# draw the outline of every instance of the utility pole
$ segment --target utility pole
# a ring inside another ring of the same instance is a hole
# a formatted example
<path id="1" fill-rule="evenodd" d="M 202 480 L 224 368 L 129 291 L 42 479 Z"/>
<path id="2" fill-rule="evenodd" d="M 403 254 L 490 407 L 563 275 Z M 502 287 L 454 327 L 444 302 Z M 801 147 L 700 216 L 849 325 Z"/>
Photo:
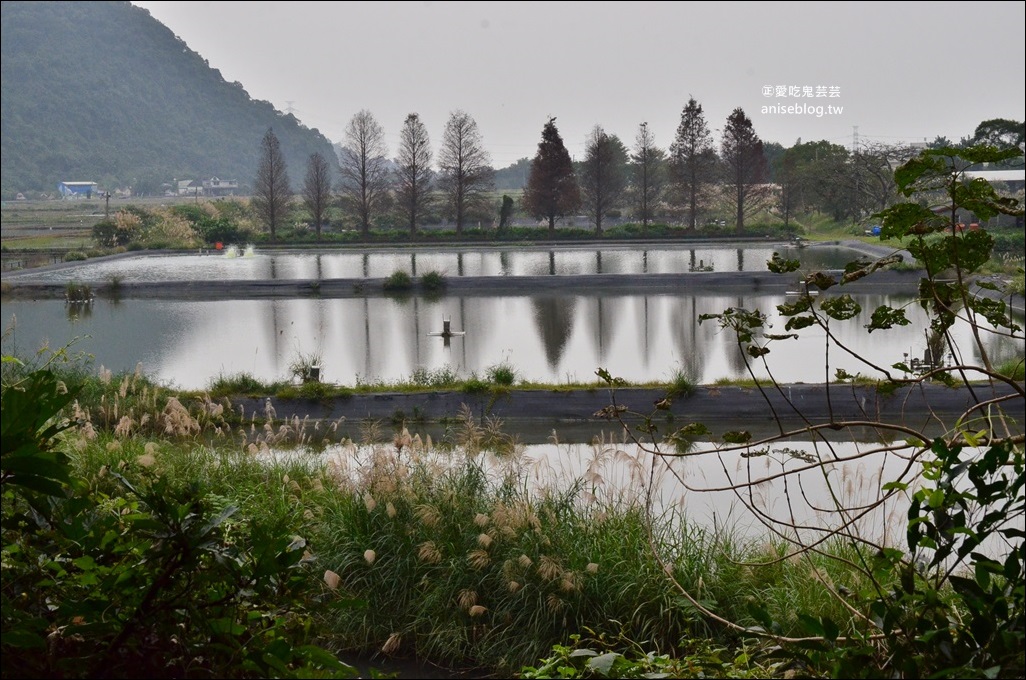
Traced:
<path id="1" fill-rule="evenodd" d="M 111 197 L 111 193 L 109 191 L 105 191 L 103 196 L 105 199 L 105 220 L 109 220 L 109 201 Z"/>

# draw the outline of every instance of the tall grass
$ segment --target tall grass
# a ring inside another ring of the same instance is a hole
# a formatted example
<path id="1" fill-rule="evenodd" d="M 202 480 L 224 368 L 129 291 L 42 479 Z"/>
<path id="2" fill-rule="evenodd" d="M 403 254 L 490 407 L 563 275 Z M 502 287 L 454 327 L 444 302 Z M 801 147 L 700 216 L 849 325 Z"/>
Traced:
<path id="1" fill-rule="evenodd" d="M 336 651 L 411 657 L 426 663 L 477 668 L 506 675 L 533 664 L 574 633 L 637 641 L 650 650 L 672 655 L 681 641 L 698 638 L 732 644 L 733 638 L 689 605 L 668 576 L 708 608 L 727 618 L 754 624 L 748 610 L 751 599 L 760 600 L 778 622 L 791 623 L 796 610 L 842 614 L 826 586 L 859 589 L 858 572 L 822 558 L 788 558 L 782 545 L 744 540 L 728 528 L 703 528 L 676 506 L 652 516 L 648 502 L 646 474 L 632 475 L 627 485 L 613 482 L 612 465 L 641 466 L 615 441 L 596 441 L 585 471 L 545 477 L 512 438 L 501 438 L 501 423 L 480 423 L 467 413 L 445 447 L 403 429 L 386 441 L 380 428 L 368 426 L 361 442 L 348 441 L 324 452 L 274 439 L 279 421 L 258 441 L 245 425 L 234 425 L 233 434 L 213 441 L 206 435 L 186 431 L 174 440 L 124 428 L 99 431 L 86 421 L 67 435 L 66 443 L 87 482 L 112 498 L 121 492 L 107 471 L 115 470 L 130 480 L 140 476 L 172 480 L 172 485 L 201 485 L 206 504 L 240 507 L 227 526 L 229 540 L 250 541 L 250 526 L 272 524 L 308 543 L 308 590 L 319 594 L 296 605 L 313 614 L 318 642 Z M 308 426 L 288 423 L 295 433 Z"/>
<path id="2" fill-rule="evenodd" d="M 726 617 L 755 624 L 747 608 L 756 597 L 781 621 L 794 621 L 795 604 L 815 601 L 834 614 L 838 608 L 819 580 L 810 578 L 810 567 L 799 559 L 781 560 L 778 554 L 726 531 L 703 529 L 676 509 L 655 517 L 648 515 L 644 483 L 614 493 L 604 492 L 603 466 L 627 454 L 596 443 L 594 464 L 584 474 L 535 489 L 533 464 L 514 453 L 503 458 L 461 447 L 444 454 L 418 438 L 405 435 L 397 445 L 343 448 L 331 464 L 334 492 L 325 497 L 316 535 L 320 563 L 337 581 L 338 598 L 360 598 L 367 607 L 327 613 L 324 626 L 336 636 L 335 643 L 454 665 L 484 667 L 507 673 L 534 662 L 574 632 L 644 641 L 649 649 L 671 654 L 680 641 L 696 637 L 731 638 L 705 619 L 667 580 L 667 571 L 704 605 Z M 854 586 L 854 576 L 838 574 L 829 578 Z M 775 566 L 762 577 L 760 562 Z"/>
<path id="3" fill-rule="evenodd" d="M 545 476 L 512 437 L 503 435 L 499 422 L 479 422 L 469 414 L 455 424 L 444 446 L 401 429 L 390 441 L 371 423 L 359 443 L 347 440 L 326 452 L 320 445 L 338 424 L 279 419 L 271 407 L 259 413 L 239 413 L 227 398 L 183 397 L 149 383 L 139 371 L 119 376 L 104 371 L 89 380 L 73 414 L 79 423 L 64 440 L 87 483 L 113 500 L 122 490 L 109 471 L 129 478 L 166 478 L 174 487 L 198 486 L 207 505 L 240 507 L 227 526 L 230 540 L 251 541 L 250 526 L 272 524 L 308 543 L 308 589 L 320 593 L 295 605 L 314 614 L 318 641 L 334 650 L 407 656 L 435 664 L 476 667 L 507 675 L 535 662 L 575 633 L 638 641 L 648 649 L 671 655 L 682 640 L 707 637 L 729 645 L 736 639 L 698 611 L 677 588 L 726 619 L 754 625 L 749 602 L 758 600 L 776 622 L 799 629 L 794 613 L 816 611 L 844 621 L 845 610 L 829 592 L 843 586 L 858 593 L 863 578 L 855 567 L 864 561 L 841 544 L 823 548 L 846 557 L 848 562 L 790 556 L 778 543 L 754 543 L 727 528 L 705 529 L 676 505 L 652 515 L 644 464 L 615 441 L 596 441 L 584 470 Z M 617 463 L 636 471 L 625 483 L 615 482 L 610 469 Z M 449 381 L 451 374 L 423 375 L 423 382 Z"/>

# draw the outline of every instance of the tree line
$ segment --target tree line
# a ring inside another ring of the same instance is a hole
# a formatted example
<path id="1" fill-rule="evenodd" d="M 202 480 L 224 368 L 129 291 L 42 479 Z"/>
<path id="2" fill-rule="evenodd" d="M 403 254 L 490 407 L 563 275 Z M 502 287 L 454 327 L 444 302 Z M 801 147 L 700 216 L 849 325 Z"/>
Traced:
<path id="1" fill-rule="evenodd" d="M 719 145 L 715 144 L 701 104 L 692 96 L 683 108 L 675 136 L 668 148 L 660 148 L 646 122 L 640 123 L 632 148 L 597 124 L 588 135 L 583 160 L 574 162 L 552 117 L 544 124 L 535 156 L 529 162 L 526 185 L 518 205 L 521 211 L 546 224 L 552 236 L 560 219 L 585 213 L 599 236 L 606 218 L 628 214 L 646 229 L 655 219 L 670 220 L 692 231 L 704 225 L 710 215 L 729 205 L 734 229 L 740 234 L 756 215 L 772 214 L 788 226 L 795 215 L 816 211 L 839 221 L 858 222 L 892 204 L 898 197 L 892 169 L 919 153 L 913 146 L 865 143 L 850 149 L 827 141 L 797 142 L 790 148 L 762 141 L 743 108 L 735 108 L 727 118 Z M 364 237 L 386 214 L 398 217 L 414 238 L 423 225 L 442 216 L 453 221 L 457 237 L 471 221 L 492 220 L 495 173 L 475 119 L 462 109 L 450 113 L 436 154 L 427 129 L 416 112 L 408 114 L 402 127 L 396 156 L 389 159 L 384 130 L 370 111 L 362 110 L 350 120 L 334 164 L 321 153 L 310 154 L 298 198 L 310 215 L 319 240 L 328 209 L 338 207 L 355 222 Z M 253 203 L 273 242 L 295 201 L 282 147 L 272 128 L 263 137 Z M 980 123 L 972 138 L 961 140 L 961 147 L 984 143 L 1002 147 L 1023 147 L 1023 122 L 995 119 Z M 498 227 L 507 226 L 516 206 L 513 198 L 505 194 L 499 209 Z M 953 145 L 940 136 L 930 146 L 936 149 Z"/>

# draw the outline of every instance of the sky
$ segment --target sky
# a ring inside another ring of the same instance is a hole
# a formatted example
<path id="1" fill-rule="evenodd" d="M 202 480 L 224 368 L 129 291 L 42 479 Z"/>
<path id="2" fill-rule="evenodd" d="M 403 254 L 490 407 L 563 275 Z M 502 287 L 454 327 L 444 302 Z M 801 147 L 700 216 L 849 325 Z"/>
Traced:
<path id="1" fill-rule="evenodd" d="M 955 142 L 971 135 L 981 121 L 997 117 L 1026 121 L 1026 64 L 1023 39 L 1026 13 L 1025 2 L 376 2 L 136 2 L 204 58 L 229 82 L 239 81 L 252 98 L 269 102 L 335 142 L 344 142 L 346 125 L 360 110 L 367 109 L 384 128 L 391 157 L 395 155 L 402 124 L 409 113 L 418 113 L 436 151 L 449 115 L 460 109 L 474 118 L 494 167 L 501 168 L 535 155 L 543 126 L 552 117 L 572 157 L 583 160 L 587 137 L 597 125 L 633 148 L 641 123 L 647 123 L 658 147 L 669 148 L 689 97 L 701 104 L 716 143 L 731 111 L 743 108 L 761 139 L 788 147 L 799 141 L 827 140 L 842 145 L 923 141 L 943 136 Z"/>

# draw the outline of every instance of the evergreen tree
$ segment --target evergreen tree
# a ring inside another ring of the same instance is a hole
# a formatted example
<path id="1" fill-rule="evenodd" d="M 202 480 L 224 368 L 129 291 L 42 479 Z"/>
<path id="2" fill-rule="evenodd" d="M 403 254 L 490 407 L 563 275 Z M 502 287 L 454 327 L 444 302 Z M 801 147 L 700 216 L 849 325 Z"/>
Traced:
<path id="1" fill-rule="evenodd" d="M 716 159 L 711 134 L 705 120 L 702 107 L 692 96 L 683 110 L 675 139 L 670 148 L 670 159 L 677 201 L 686 217 L 687 226 L 693 230 L 697 228 L 699 214 L 702 209 L 703 186 L 713 181 L 716 169 Z"/>
<path id="2" fill-rule="evenodd" d="M 269 230 L 271 243 L 276 240 L 276 227 L 284 222 L 290 208 L 292 192 L 288 176 L 285 158 L 280 147 L 279 140 L 270 127 L 262 139 L 260 161 L 254 189 L 253 204 L 258 216 Z"/>
<path id="3" fill-rule="evenodd" d="M 736 220 L 735 226 L 738 233 L 743 232 L 745 217 L 755 212 L 763 206 L 768 195 L 765 185 L 767 166 L 763 150 L 763 143 L 754 130 L 752 122 L 741 108 L 735 108 L 728 118 L 724 130 L 721 148 L 724 172 L 724 187 L 735 204 Z"/>
<path id="4" fill-rule="evenodd" d="M 554 237 L 556 218 L 571 214 L 581 206 L 581 199 L 571 159 L 555 124 L 556 118 L 552 116 L 543 128 L 541 141 L 532 163 L 528 183 L 523 196 L 524 205 L 527 212 L 537 219 L 548 219 L 550 237 Z"/>
<path id="5" fill-rule="evenodd" d="M 601 236 L 603 218 L 612 210 L 619 206 L 627 187 L 626 167 L 627 161 L 627 150 L 617 136 L 608 134 L 599 126 L 595 126 L 587 141 L 584 161 L 581 174 L 581 190 L 583 201 L 595 225 L 596 236 Z"/>
<path id="6" fill-rule="evenodd" d="M 646 122 L 642 122 L 639 127 L 631 160 L 632 175 L 631 180 L 631 189 L 636 217 L 640 219 L 645 229 L 655 215 L 655 211 L 663 193 L 665 152 L 655 146 L 654 138 Z"/>
<path id="7" fill-rule="evenodd" d="M 498 229 L 503 230 L 510 226 L 515 206 L 513 198 L 507 194 L 503 194 L 502 200 L 499 212 L 499 218 Z"/>

